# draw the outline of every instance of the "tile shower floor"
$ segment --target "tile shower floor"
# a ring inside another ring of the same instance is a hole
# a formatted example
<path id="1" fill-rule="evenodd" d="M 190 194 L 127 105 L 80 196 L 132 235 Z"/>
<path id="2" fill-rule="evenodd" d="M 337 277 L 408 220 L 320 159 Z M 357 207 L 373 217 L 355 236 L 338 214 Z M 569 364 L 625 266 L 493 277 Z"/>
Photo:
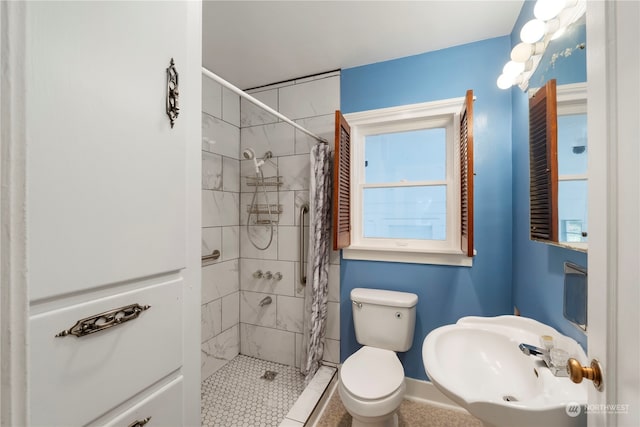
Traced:
<path id="1" fill-rule="evenodd" d="M 201 383 L 201 423 L 203 427 L 278 427 L 304 389 L 304 378 L 297 368 L 242 355 L 238 355 L 223 367 Z M 276 376 L 271 380 L 261 378 L 268 371 L 278 372 Z"/>

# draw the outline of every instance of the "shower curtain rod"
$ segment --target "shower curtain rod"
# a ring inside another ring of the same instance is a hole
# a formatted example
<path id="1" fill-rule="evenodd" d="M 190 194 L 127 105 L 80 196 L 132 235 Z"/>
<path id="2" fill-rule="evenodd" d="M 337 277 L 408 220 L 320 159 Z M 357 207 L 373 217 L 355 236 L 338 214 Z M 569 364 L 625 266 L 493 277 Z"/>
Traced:
<path id="1" fill-rule="evenodd" d="M 270 113 L 304 133 L 312 137 L 322 143 L 328 144 L 328 141 L 314 134 L 277 111 L 253 97 L 224 79 L 203 67 L 202 68 L 202 73 L 221 84 L 248 101 Z"/>

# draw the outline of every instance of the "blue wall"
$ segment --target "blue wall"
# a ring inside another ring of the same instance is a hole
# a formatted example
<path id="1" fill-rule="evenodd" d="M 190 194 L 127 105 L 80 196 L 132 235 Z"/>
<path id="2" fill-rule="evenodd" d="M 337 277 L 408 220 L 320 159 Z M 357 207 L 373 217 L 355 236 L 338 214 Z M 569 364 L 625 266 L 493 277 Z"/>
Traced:
<path id="1" fill-rule="evenodd" d="M 505 36 L 434 52 L 343 70 L 341 74 L 341 111 L 347 113 L 465 96 L 466 89 L 473 89 L 477 99 L 474 105 L 475 171 L 475 247 L 478 253 L 471 268 L 415 264 L 346 260 L 341 260 L 341 360 L 343 361 L 360 347 L 355 338 L 349 292 L 356 287 L 382 288 L 416 293 L 419 298 L 413 347 L 408 352 L 399 355 L 408 377 L 426 379 L 421 353 L 423 340 L 430 331 L 443 325 L 454 323 L 461 317 L 471 315 L 491 316 L 512 313 L 512 154 L 511 93 L 497 88 L 496 82 L 511 48 L 509 36 Z"/>
<path id="2" fill-rule="evenodd" d="M 529 240 L 529 163 L 528 140 L 528 97 L 518 88 L 514 86 L 511 90 L 513 110 L 512 120 L 513 160 L 513 302 L 520 309 L 523 316 L 530 317 L 547 324 L 578 341 L 586 349 L 586 335 L 563 318 L 563 265 L 566 260 L 587 267 L 587 254 Z M 550 43 L 535 73 L 530 80 L 531 87 L 539 87 L 549 79 L 556 78 L 558 85 L 586 81 L 586 51 L 574 47 L 586 39 L 586 29 L 584 25 L 577 25 L 562 37 Z M 520 30 L 527 21 L 533 18 L 534 1 L 526 1 L 511 35 L 512 46 L 518 43 Z M 572 49 L 571 55 L 558 57 L 552 66 L 551 59 L 554 54 L 564 52 L 567 48 Z"/>

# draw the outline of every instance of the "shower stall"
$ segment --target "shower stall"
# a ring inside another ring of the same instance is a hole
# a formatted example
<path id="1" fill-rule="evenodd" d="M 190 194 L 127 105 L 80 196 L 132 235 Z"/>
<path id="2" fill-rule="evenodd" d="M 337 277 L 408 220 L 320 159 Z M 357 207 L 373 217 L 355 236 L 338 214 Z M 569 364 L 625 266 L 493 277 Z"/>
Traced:
<path id="1" fill-rule="evenodd" d="M 202 425 L 231 425 L 231 421 L 218 419 L 224 413 L 234 413 L 250 425 L 258 421 L 247 418 L 261 413 L 260 423 L 277 426 L 289 414 L 289 422 L 304 424 L 304 411 L 289 408 L 304 388 L 304 376 L 299 372 L 303 363 L 304 308 L 306 257 L 309 219 L 305 209 L 309 202 L 310 174 L 310 152 L 320 139 L 333 142 L 334 113 L 339 107 L 339 72 L 327 73 L 248 91 L 257 102 L 248 101 L 242 92 L 203 72 L 202 151 L 202 327 L 201 366 L 203 384 Z M 339 364 L 339 253 L 333 251 L 330 255 L 326 334 L 324 339 L 323 364 L 329 366 Z M 227 395 L 233 391 L 244 391 L 250 397 L 235 399 L 240 408 L 220 410 L 216 403 L 233 401 L 212 397 L 212 393 Z M 317 375 L 328 380 L 332 376 L 324 370 Z M 303 402 L 302 407 L 313 408 L 315 403 Z"/>

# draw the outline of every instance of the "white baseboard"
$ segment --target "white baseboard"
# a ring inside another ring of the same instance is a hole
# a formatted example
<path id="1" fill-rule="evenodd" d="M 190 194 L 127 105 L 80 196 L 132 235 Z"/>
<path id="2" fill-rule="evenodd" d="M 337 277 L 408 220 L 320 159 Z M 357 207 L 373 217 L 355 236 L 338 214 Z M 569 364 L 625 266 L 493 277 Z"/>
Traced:
<path id="1" fill-rule="evenodd" d="M 423 402 L 431 405 L 441 407 L 447 409 L 469 413 L 463 408 L 454 402 L 437 389 L 434 384 L 428 381 L 413 379 L 414 378 L 405 377 L 406 388 L 405 399 L 419 402 Z"/>

